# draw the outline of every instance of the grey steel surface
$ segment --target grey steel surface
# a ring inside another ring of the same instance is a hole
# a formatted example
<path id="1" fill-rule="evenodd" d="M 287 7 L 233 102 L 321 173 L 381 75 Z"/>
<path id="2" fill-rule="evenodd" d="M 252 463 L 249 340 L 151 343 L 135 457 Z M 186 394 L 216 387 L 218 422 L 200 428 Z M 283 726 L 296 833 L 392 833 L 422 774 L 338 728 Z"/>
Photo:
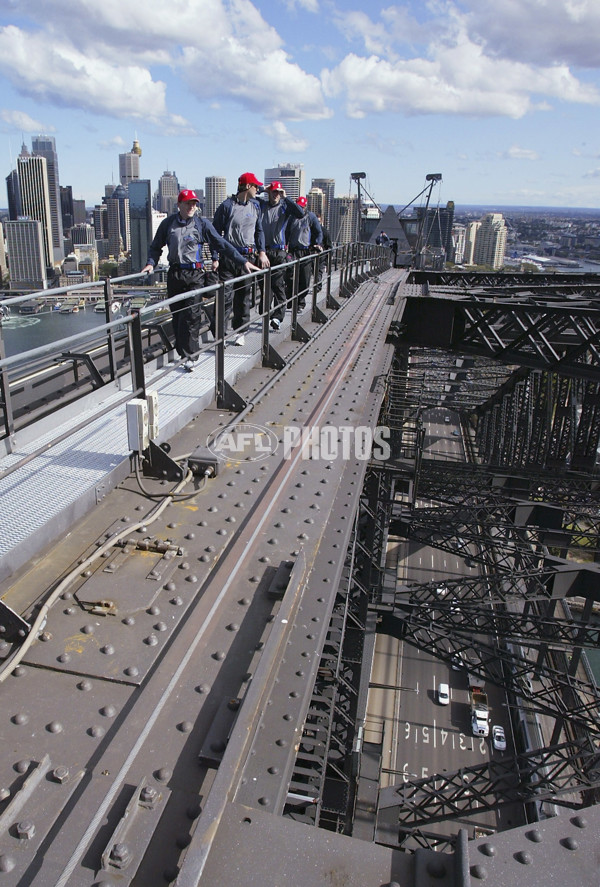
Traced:
<path id="1" fill-rule="evenodd" d="M 411 885 L 514 884 L 552 882 L 553 872 L 561 872 L 560 884 L 597 885 L 598 808 L 529 830 L 514 830 L 468 845 L 462 837 L 454 855 L 418 850 L 412 854 L 335 834 L 280 816 L 311 687 L 362 488 L 365 464 L 361 459 L 316 459 L 299 450 L 286 459 L 281 444 L 285 425 L 371 426 L 376 422 L 393 348 L 386 342 L 386 329 L 396 309 L 388 300 L 400 274 L 392 271 L 364 284 L 323 327 L 312 329 L 314 339 L 303 349 L 282 339 L 280 350 L 290 367 L 257 402 L 246 420 L 269 429 L 278 440 L 277 450 L 261 462 L 230 457 L 213 480 L 190 482 L 196 495 L 157 511 L 129 476 L 73 527 L 70 536 L 30 562 L 13 583 L 0 586 L 7 599 L 47 594 L 67 572 L 72 577 L 22 664 L 0 686 L 0 884 L 70 887 L 177 884 L 181 887 L 268 884 L 304 887 Z M 215 406 L 200 411 L 194 398 L 191 419 L 171 440 L 174 456 L 189 453 L 236 416 Z M 239 393 L 250 403 L 274 374 L 255 365 L 243 373 L 236 355 Z M 128 526 L 137 527 L 123 543 L 93 560 L 109 536 Z M 153 496 L 169 488 L 165 483 L 144 479 Z M 178 385 L 188 386 L 196 374 L 169 374 Z M 181 394 L 184 411 L 191 400 L 187 386 Z"/>

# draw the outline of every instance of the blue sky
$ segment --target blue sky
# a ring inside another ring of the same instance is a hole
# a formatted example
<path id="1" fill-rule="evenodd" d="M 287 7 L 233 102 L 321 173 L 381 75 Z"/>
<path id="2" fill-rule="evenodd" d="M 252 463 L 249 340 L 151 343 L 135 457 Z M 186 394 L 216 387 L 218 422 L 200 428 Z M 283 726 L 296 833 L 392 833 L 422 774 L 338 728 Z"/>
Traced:
<path id="1" fill-rule="evenodd" d="M 118 154 L 130 149 L 136 135 L 142 147 L 141 175 L 155 184 L 164 170 L 175 170 L 182 186 L 202 187 L 206 175 L 225 175 L 231 191 L 240 172 L 253 171 L 261 178 L 265 168 L 284 162 L 303 162 L 308 177 L 335 177 L 337 194 L 350 194 L 350 172 L 365 170 L 367 190 L 378 203 L 408 203 L 423 189 L 427 173 L 440 172 L 444 178 L 433 199 L 461 204 L 600 207 L 600 2 L 596 0 L 466 0 L 390 3 L 335 0 L 99 0 L 0 0 L 0 205 L 7 206 L 4 181 L 24 139 L 29 148 L 32 134 L 48 133 L 56 138 L 61 180 L 89 205 L 100 201 L 106 183 L 118 180 Z"/>

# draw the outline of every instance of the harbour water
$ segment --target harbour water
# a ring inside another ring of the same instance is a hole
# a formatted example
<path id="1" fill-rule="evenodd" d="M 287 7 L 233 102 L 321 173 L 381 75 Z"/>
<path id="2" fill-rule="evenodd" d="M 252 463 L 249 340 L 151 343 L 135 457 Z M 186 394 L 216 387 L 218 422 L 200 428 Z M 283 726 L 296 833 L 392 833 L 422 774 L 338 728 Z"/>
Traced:
<path id="1" fill-rule="evenodd" d="M 91 304 L 75 313 L 64 314 L 48 309 L 36 314 L 20 315 L 15 307 L 9 316 L 1 320 L 1 331 L 7 358 L 24 352 L 103 325 L 105 319 L 103 313 L 96 313 Z M 117 314 L 111 319 L 116 319 Z"/>

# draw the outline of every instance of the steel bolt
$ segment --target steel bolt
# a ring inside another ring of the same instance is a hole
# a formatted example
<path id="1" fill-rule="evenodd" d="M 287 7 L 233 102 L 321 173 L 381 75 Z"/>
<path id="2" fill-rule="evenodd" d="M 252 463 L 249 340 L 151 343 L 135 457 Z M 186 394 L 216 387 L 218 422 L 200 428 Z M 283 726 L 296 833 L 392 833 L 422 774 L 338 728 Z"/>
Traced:
<path id="1" fill-rule="evenodd" d="M 63 785 L 69 778 L 69 771 L 67 767 L 61 765 L 56 767 L 53 771 L 52 775 L 55 781 Z"/>
<path id="2" fill-rule="evenodd" d="M 140 801 L 144 803 L 153 803 L 157 798 L 157 792 L 155 788 L 151 786 L 144 786 L 141 791 L 140 796 Z"/>
<path id="3" fill-rule="evenodd" d="M 33 822 L 29 820 L 24 820 L 20 822 L 16 825 L 17 836 L 21 839 L 30 839 L 34 837 L 35 831 L 35 826 Z"/>
<path id="4" fill-rule="evenodd" d="M 110 857 L 111 861 L 120 867 L 126 867 L 130 862 L 132 857 L 127 844 L 123 843 L 117 843 L 111 848 Z"/>

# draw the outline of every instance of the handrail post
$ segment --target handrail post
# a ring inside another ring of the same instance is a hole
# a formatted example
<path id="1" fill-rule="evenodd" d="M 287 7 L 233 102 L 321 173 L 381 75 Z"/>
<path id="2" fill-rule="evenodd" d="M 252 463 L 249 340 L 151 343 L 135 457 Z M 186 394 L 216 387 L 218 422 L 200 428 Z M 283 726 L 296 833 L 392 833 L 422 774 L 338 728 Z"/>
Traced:
<path id="1" fill-rule="evenodd" d="M 116 354 L 114 336 L 112 328 L 109 328 L 107 332 L 107 341 L 110 378 L 113 382 L 116 377 Z M 106 277 L 104 282 L 105 319 L 108 324 L 111 319 L 111 307 L 113 294 L 112 283 L 110 277 Z"/>
<path id="2" fill-rule="evenodd" d="M 218 404 L 224 396 L 225 356 L 225 292 L 226 282 L 222 281 L 215 295 L 215 399 Z"/>
<path id="3" fill-rule="evenodd" d="M 5 436 L 9 438 L 14 434 L 14 418 L 13 414 L 8 373 L 3 365 L 0 375 L 0 396 L 2 400 L 3 420 L 5 431 Z M 0 361 L 6 357 L 5 348 L 2 330 L 2 323 L 0 318 Z"/>
<path id="4" fill-rule="evenodd" d="M 146 394 L 143 354 L 141 318 L 138 311 L 134 311 L 132 321 L 129 330 L 129 337 L 131 356 L 131 362 L 132 384 L 134 396 L 145 398 Z"/>

